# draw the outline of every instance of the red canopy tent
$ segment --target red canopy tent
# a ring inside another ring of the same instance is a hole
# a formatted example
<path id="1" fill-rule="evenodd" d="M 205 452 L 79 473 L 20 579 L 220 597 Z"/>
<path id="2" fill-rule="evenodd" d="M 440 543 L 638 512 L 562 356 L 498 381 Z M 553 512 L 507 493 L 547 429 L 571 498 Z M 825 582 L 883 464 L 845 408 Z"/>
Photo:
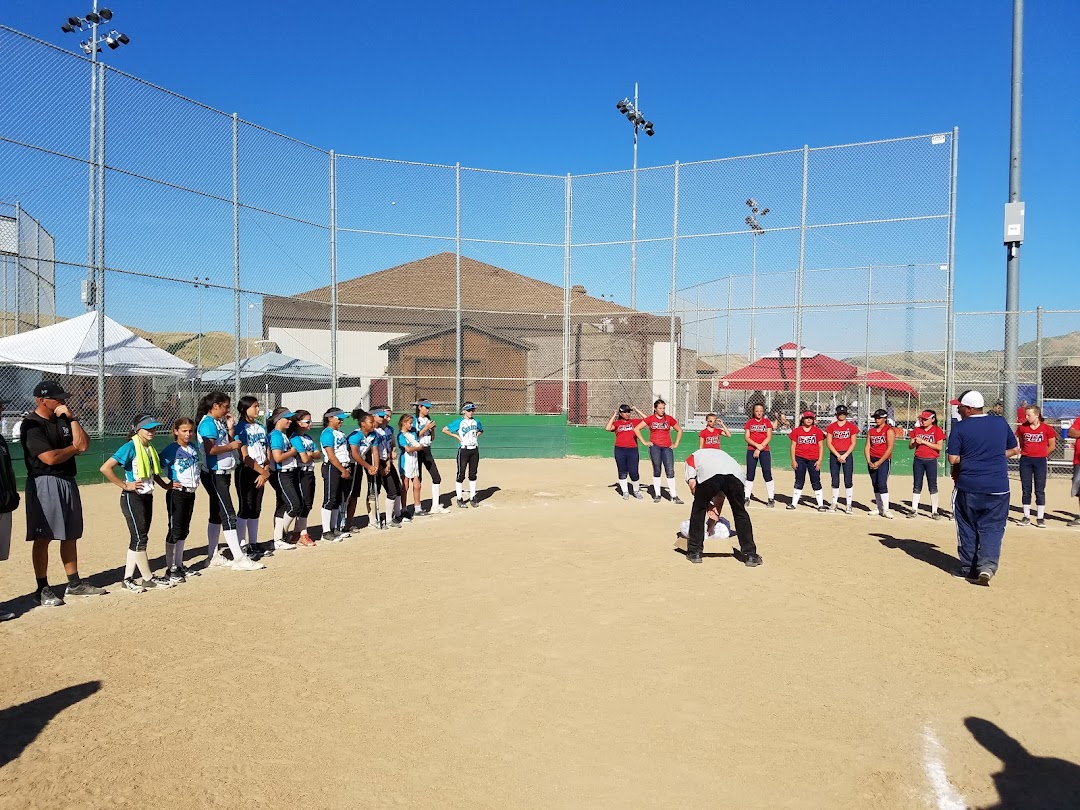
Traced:
<path id="1" fill-rule="evenodd" d="M 909 384 L 888 372 L 880 371 L 871 371 L 860 379 L 867 388 L 907 395 L 917 399 L 920 393 Z"/>
<path id="2" fill-rule="evenodd" d="M 795 343 L 786 343 L 772 353 L 763 356 L 754 362 L 723 377 L 718 384 L 721 389 L 776 391 L 794 391 L 796 372 L 795 352 L 797 347 Z M 851 383 L 858 384 L 856 367 L 843 361 L 803 347 L 801 355 L 801 390 L 807 392 L 838 392 Z"/>

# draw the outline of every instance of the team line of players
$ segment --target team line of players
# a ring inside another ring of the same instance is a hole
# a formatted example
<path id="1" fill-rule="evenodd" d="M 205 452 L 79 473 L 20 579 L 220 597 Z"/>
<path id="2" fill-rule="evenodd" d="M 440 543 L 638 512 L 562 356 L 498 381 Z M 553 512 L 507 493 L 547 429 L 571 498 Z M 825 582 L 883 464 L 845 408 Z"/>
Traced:
<path id="1" fill-rule="evenodd" d="M 853 511 L 854 485 L 854 456 L 859 427 L 849 419 L 847 406 L 838 405 L 834 421 L 822 430 L 813 411 L 803 412 L 799 424 L 789 434 L 795 480 L 788 511 L 798 507 L 808 476 L 818 512 Z M 874 426 L 868 429 L 863 453 L 873 490 L 877 515 L 891 519 L 889 478 L 895 442 L 906 439 L 914 453 L 911 508 L 906 517 L 915 518 L 919 513 L 924 483 L 930 497 L 930 517 L 936 520 L 948 516 L 938 508 L 938 465 L 946 437 L 933 409 L 920 412 L 916 426 L 907 433 L 889 424 L 885 409 L 873 412 Z M 666 403 L 658 398 L 650 415 L 623 403 L 607 423 L 606 429 L 614 434 L 619 490 L 624 498 L 642 499 L 638 468 L 638 442 L 648 447 L 653 470 L 653 501 L 661 502 L 663 472 L 673 503 L 683 503 L 674 492 L 674 448 L 678 447 L 684 433 L 676 420 L 666 413 Z M 1056 447 L 1056 432 L 1043 422 L 1040 408 L 1030 406 L 1016 432 L 1021 450 L 1020 466 L 1024 515 L 1020 525 L 1030 525 L 1031 496 L 1034 489 L 1037 527 L 1044 528 L 1047 459 Z M 775 507 L 775 490 L 772 473 L 771 449 L 774 427 L 762 404 L 756 404 L 744 426 L 744 437 L 747 444 L 744 504 L 749 505 L 759 466 L 765 483 L 768 507 Z M 705 428 L 698 434 L 699 448 L 720 449 L 721 438 L 733 435 L 716 414 L 708 414 Z M 831 505 L 825 506 L 821 474 L 827 453 L 831 484 Z M 842 479 L 845 506 L 839 506 Z"/>

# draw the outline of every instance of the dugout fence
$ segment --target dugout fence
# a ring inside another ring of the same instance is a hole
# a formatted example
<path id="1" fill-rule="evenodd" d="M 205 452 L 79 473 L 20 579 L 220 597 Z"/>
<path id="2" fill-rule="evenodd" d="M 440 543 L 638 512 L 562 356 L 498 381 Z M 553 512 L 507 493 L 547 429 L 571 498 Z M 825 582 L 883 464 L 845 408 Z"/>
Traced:
<path id="1" fill-rule="evenodd" d="M 904 421 L 930 403 L 944 413 L 957 369 L 952 324 L 957 130 L 841 146 L 814 147 L 645 168 L 633 171 L 547 175 L 356 156 L 304 143 L 99 63 L 91 83 L 91 61 L 0 25 L 0 70 L 15 78 L 0 114 L 0 198 L 31 212 L 55 242 L 50 262 L 55 316 L 66 319 L 94 307 L 195 366 L 193 379 L 92 380 L 82 404 L 95 434 L 118 432 L 137 410 L 190 413 L 207 370 L 272 350 L 327 367 L 331 383 L 267 387 L 240 374 L 223 386 L 235 396 L 250 393 L 319 414 L 330 405 L 404 405 L 426 396 L 447 414 L 469 399 L 519 432 L 512 453 L 575 454 L 570 427 L 599 429 L 621 401 L 647 410 L 658 395 L 690 425 L 711 410 L 735 420 L 758 398 L 789 418 L 802 406 L 824 412 L 843 400 L 863 416 L 882 403 Z M 6 322 L 27 324 L 24 306 L 5 297 Z M 26 406 L 26 391 L 10 376 L 2 396 Z M 772 362 L 769 376 L 735 376 L 748 365 Z M 97 140 L 88 140 L 92 109 Z"/>

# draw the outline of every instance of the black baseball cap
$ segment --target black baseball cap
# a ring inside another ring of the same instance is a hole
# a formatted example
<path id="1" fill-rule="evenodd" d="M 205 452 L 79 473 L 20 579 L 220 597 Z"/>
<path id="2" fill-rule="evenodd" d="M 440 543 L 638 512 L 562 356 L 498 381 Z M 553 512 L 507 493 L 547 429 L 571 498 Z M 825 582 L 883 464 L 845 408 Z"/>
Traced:
<path id="1" fill-rule="evenodd" d="M 632 411 L 631 407 L 626 404 L 621 404 L 618 409 L 619 412 L 624 412 L 628 413 Z"/>
<path id="2" fill-rule="evenodd" d="M 876 419 L 877 418 L 887 418 L 888 415 L 886 410 L 879 408 L 873 412 L 872 417 Z"/>
<path id="3" fill-rule="evenodd" d="M 848 408 L 844 405 L 836 405 L 835 413 L 838 415 L 842 414 L 847 415 L 848 413 Z"/>
<path id="4" fill-rule="evenodd" d="M 66 400 L 71 395 L 64 390 L 62 386 L 58 381 L 52 380 L 43 380 L 35 387 L 33 395 L 36 398 L 47 398 L 59 400 Z"/>

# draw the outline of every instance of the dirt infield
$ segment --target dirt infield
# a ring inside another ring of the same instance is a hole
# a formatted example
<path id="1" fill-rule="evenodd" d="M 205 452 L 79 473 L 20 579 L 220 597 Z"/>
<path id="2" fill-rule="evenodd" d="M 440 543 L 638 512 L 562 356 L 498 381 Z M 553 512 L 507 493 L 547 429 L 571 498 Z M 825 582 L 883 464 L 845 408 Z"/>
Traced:
<path id="1" fill-rule="evenodd" d="M 750 570 L 725 555 L 692 567 L 673 549 L 674 533 L 689 507 L 621 500 L 613 492 L 614 463 L 607 460 L 488 461 L 481 463 L 481 487 L 496 487 L 478 508 L 418 520 L 399 531 L 362 530 L 346 543 L 278 554 L 258 573 L 213 570 L 170 591 L 130 594 L 117 588 L 127 542 L 115 487 L 84 487 L 90 536 L 81 544 L 81 570 L 111 589 L 106 597 L 73 599 L 62 609 L 30 609 L 24 597 L 13 602 L 19 619 L 0 625 L 0 808 L 151 807 L 187 808 L 522 807 L 1080 807 L 1080 597 L 1080 531 L 1066 529 L 1059 509 L 1074 510 L 1064 481 L 1051 481 L 1049 530 L 1009 528 L 999 576 L 985 589 L 953 578 L 955 544 L 953 523 L 751 508 L 764 565 Z M 0 565 L 0 600 L 28 593 L 34 584 L 19 513 L 11 561 Z M 192 543 L 198 561 L 205 544 L 205 498 L 200 497 Z M 163 552 L 164 502 L 160 497 L 152 557 Z M 895 477 L 893 500 L 908 500 L 908 480 Z M 786 502 L 792 474 L 778 473 L 779 491 Z M 862 474 L 855 497 L 870 492 Z"/>

